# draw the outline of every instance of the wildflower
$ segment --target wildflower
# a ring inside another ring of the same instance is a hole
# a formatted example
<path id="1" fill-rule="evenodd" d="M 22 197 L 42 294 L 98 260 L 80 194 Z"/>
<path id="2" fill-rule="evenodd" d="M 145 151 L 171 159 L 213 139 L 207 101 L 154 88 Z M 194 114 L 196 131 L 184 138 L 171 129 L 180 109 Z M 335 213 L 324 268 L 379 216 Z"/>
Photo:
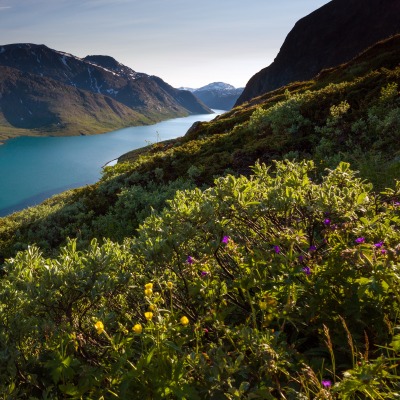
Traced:
<path id="1" fill-rule="evenodd" d="M 330 219 L 326 219 L 322 222 L 326 225 L 330 225 L 331 222 Z"/>
<path id="2" fill-rule="evenodd" d="M 329 380 L 325 380 L 325 379 L 321 381 L 322 386 L 325 388 L 329 388 L 332 384 L 333 383 Z"/>
<path id="3" fill-rule="evenodd" d="M 396 206 L 400 206 L 400 202 L 396 202 L 398 201 L 394 202 L 394 204 L 392 205 Z"/>
<path id="4" fill-rule="evenodd" d="M 299 261 L 302 262 L 303 262 L 304 258 L 303 254 L 302 256 L 301 254 L 298 258 Z"/>
<path id="5" fill-rule="evenodd" d="M 189 323 L 189 319 L 185 316 L 183 316 L 180 320 L 181 324 L 184 326 L 188 325 Z"/>
<path id="6" fill-rule="evenodd" d="M 311 271 L 309 267 L 307 266 L 305 267 L 303 267 L 302 270 L 306 275 L 310 275 L 311 273 Z"/>
<path id="7" fill-rule="evenodd" d="M 359 237 L 354 241 L 358 244 L 360 244 L 365 242 L 365 238 L 363 237 Z"/>
<path id="8" fill-rule="evenodd" d="M 227 244 L 229 242 L 230 238 L 229 236 L 224 236 L 222 240 L 222 244 L 223 243 Z"/>
<path id="9" fill-rule="evenodd" d="M 97 332 L 99 335 L 104 332 L 104 326 L 102 322 L 101 321 L 97 321 L 94 326 L 96 328 Z"/>
<path id="10" fill-rule="evenodd" d="M 201 277 L 204 277 L 208 275 L 210 273 L 206 271 L 201 271 Z"/>
<path id="11" fill-rule="evenodd" d="M 281 251 L 279 246 L 278 245 L 274 245 L 273 248 L 276 254 L 279 254 L 280 252 Z"/>
<path id="12" fill-rule="evenodd" d="M 374 247 L 377 248 L 381 248 L 383 245 L 383 241 L 381 241 L 379 242 L 374 244 Z"/>
<path id="13" fill-rule="evenodd" d="M 141 334 L 143 329 L 141 324 L 135 324 L 132 329 L 135 332 L 133 333 L 140 334 Z"/>
<path id="14" fill-rule="evenodd" d="M 267 306 L 267 303 L 263 301 L 260 301 L 259 304 L 260 309 L 262 310 L 266 310 Z"/>
<path id="15" fill-rule="evenodd" d="M 148 283 L 144 285 L 145 289 L 152 289 L 153 287 L 153 283 Z"/>
<path id="16" fill-rule="evenodd" d="M 150 304 L 149 307 L 150 312 L 151 311 L 155 311 L 157 307 L 156 306 L 155 304 Z"/>
<path id="17" fill-rule="evenodd" d="M 387 254 L 387 250 L 385 249 L 381 249 L 381 254 L 383 255 Z"/>
<path id="18" fill-rule="evenodd" d="M 312 251 L 316 251 L 317 249 L 315 245 L 313 245 L 309 247 L 309 251 L 312 252 Z"/>
<path id="19" fill-rule="evenodd" d="M 144 315 L 147 321 L 148 319 L 148 321 L 151 320 L 153 317 L 153 312 L 152 312 L 148 311 L 150 312 L 145 312 Z"/>
<path id="20" fill-rule="evenodd" d="M 190 256 L 188 256 L 186 262 L 190 265 L 192 265 L 194 261 L 192 257 Z"/>
<path id="21" fill-rule="evenodd" d="M 152 295 L 153 291 L 152 289 L 145 289 L 144 292 L 145 296 L 150 297 Z"/>
<path id="22" fill-rule="evenodd" d="M 166 285 L 167 285 L 168 289 L 172 290 L 173 288 L 173 283 L 170 281 L 168 281 Z"/>

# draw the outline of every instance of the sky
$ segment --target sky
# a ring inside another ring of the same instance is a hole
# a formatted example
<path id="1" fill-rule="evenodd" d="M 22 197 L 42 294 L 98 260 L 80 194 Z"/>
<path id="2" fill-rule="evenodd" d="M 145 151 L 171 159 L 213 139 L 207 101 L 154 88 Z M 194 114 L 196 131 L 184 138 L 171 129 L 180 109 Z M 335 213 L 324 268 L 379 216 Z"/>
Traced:
<path id="1" fill-rule="evenodd" d="M 198 88 L 212 82 L 223 82 L 242 88 L 256 72 L 272 63 L 284 40 L 296 21 L 329 2 L 328 0 L 100 0 L 0 0 L 0 45 L 16 43 L 31 43 L 40 44 L 81 57 L 88 55 L 109 55 L 136 71 L 158 76 L 174 87 Z"/>

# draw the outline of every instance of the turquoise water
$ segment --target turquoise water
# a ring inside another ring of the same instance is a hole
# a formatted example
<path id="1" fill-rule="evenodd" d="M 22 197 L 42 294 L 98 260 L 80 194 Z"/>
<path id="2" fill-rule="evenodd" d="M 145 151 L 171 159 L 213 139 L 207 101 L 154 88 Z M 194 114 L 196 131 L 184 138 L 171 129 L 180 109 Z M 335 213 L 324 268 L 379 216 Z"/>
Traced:
<path id="1" fill-rule="evenodd" d="M 127 128 L 100 135 L 88 136 L 60 137 L 21 137 L 9 140 L 0 147 L 0 216 L 4 216 L 16 211 L 39 203 L 50 196 L 68 189 L 95 183 L 100 177 L 103 166 L 110 161 L 131 150 L 145 146 L 150 142 L 155 142 L 183 136 L 195 121 L 208 121 L 224 111 L 215 110 L 215 114 L 196 115 L 183 118 L 172 119 L 153 125 Z"/>

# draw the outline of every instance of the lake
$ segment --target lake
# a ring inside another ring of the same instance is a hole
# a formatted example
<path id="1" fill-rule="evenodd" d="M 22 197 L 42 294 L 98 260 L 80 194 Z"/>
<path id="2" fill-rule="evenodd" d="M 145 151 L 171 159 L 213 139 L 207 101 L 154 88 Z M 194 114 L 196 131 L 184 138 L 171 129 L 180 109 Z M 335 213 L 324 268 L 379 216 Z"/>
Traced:
<path id="1" fill-rule="evenodd" d="M 58 137 L 20 137 L 6 141 L 0 148 L 0 216 L 4 216 L 27 207 L 37 204 L 57 193 L 70 189 L 94 183 L 101 177 L 102 166 L 131 150 L 161 141 L 183 136 L 195 121 L 209 121 L 225 111 L 214 110 L 215 114 L 192 115 L 187 117 L 172 119 L 152 125 L 126 128 L 103 134 L 88 136 Z"/>

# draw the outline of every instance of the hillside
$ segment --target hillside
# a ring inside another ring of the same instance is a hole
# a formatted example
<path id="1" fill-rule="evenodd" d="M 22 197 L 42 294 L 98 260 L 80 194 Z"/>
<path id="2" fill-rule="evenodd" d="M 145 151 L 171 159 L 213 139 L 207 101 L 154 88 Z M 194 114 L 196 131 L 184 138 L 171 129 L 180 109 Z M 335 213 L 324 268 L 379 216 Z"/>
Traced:
<path id="1" fill-rule="evenodd" d="M 336 166 L 339 161 L 347 161 L 379 190 L 391 185 L 400 172 L 398 157 L 400 150 L 398 137 L 400 34 L 372 47 L 350 62 L 322 72 L 314 80 L 292 84 L 255 99 L 245 106 L 237 107 L 207 123 L 196 123 L 183 138 L 159 143 L 122 155 L 117 166 L 105 170 L 104 178 L 97 184 L 58 195 L 39 206 L 3 219 L 0 231 L 0 253 L 9 257 L 24 243 L 35 241 L 50 249 L 64 243 L 66 236 L 88 240 L 92 237 L 108 237 L 119 240 L 134 233 L 139 223 L 153 208 L 159 209 L 173 192 L 181 187 L 211 185 L 214 178 L 228 172 L 247 175 L 251 173 L 251 167 L 257 160 L 270 164 L 274 159 L 314 159 L 319 171 Z"/>
<path id="2" fill-rule="evenodd" d="M 399 382 L 400 339 L 398 318 L 400 305 L 400 156 L 400 34 L 376 44 L 349 62 L 323 71 L 309 81 L 295 82 L 261 96 L 206 123 L 195 123 L 184 137 L 147 146 L 122 156 L 116 166 L 106 168 L 99 183 L 60 194 L 39 205 L 0 219 L 0 326 L 0 394 L 6 398 L 85 398 L 226 400 L 238 399 L 324 399 L 357 400 L 394 399 L 400 397 Z"/>
<path id="3" fill-rule="evenodd" d="M 238 100 L 237 105 L 294 81 L 302 81 L 310 79 L 323 69 L 336 66 L 351 59 L 366 48 L 378 41 L 400 32 L 400 3 L 396 0 L 333 0 L 297 22 L 286 38 L 277 56 L 272 64 L 257 73 L 250 79 Z"/>
<path id="4" fill-rule="evenodd" d="M 0 67 L 0 140 L 22 135 L 28 136 L 33 135 L 83 135 L 99 133 L 112 130 L 118 127 L 147 124 L 151 123 L 153 120 L 114 100 L 110 97 L 85 91 L 68 85 L 64 85 L 50 78 L 40 77 L 11 68 L 5 67 Z"/>
<path id="5" fill-rule="evenodd" d="M 56 134 L 62 135 L 99 133 L 131 125 L 153 123 L 164 119 L 192 114 L 209 113 L 210 109 L 194 97 L 191 93 L 175 89 L 157 77 L 137 72 L 119 63 L 111 57 L 103 56 L 89 56 L 83 59 L 69 54 L 51 49 L 43 45 L 25 44 L 4 45 L 0 49 L 0 66 L 5 72 L 3 77 L 0 95 L 3 99 L 0 117 L 0 131 L 9 136 L 23 135 Z M 34 97 L 40 105 L 31 103 Z M 11 97 L 10 103 L 4 99 Z M 16 81 L 20 76 L 21 82 Z"/>

